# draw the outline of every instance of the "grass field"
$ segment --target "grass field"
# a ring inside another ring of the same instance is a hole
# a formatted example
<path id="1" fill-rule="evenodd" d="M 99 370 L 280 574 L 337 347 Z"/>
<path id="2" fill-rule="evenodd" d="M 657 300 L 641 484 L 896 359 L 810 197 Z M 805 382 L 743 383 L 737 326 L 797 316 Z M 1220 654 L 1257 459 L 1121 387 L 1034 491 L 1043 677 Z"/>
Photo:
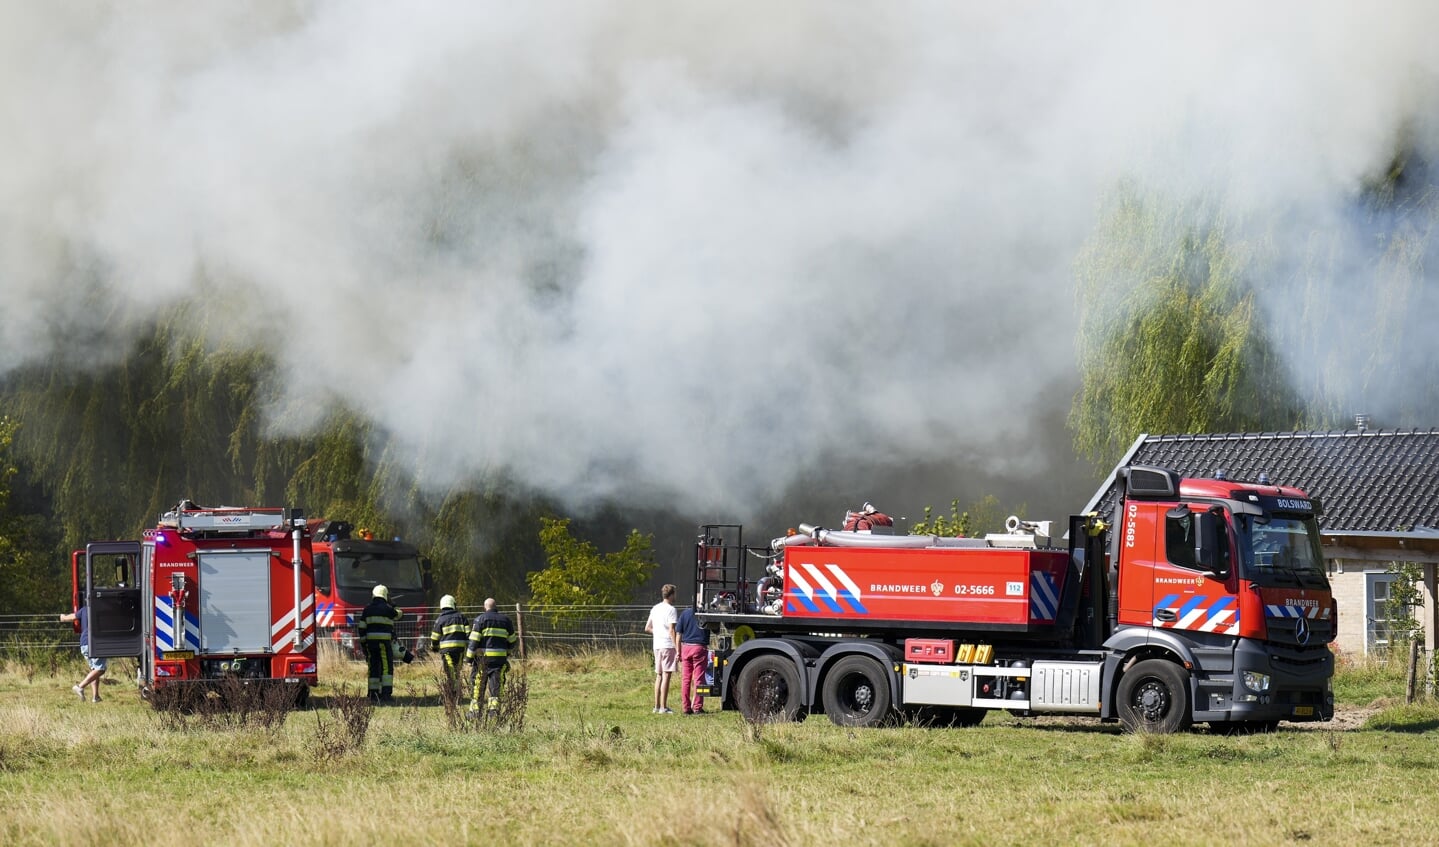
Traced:
<path id="1" fill-rule="evenodd" d="M 344 724 L 332 707 L 364 685 L 361 666 L 327 659 L 313 709 L 291 713 L 278 725 L 225 726 L 168 720 L 142 702 L 115 662 L 101 704 L 80 703 L 69 688 L 80 676 L 79 662 L 8 661 L 0 675 L 0 845 L 221 844 L 232 845 L 497 844 L 743 845 L 1158 844 L 1427 844 L 1439 837 L 1435 782 L 1439 769 L 1439 707 L 1396 705 L 1403 678 L 1390 666 L 1347 667 L 1338 687 L 1347 715 L 1364 706 L 1365 720 L 1256 736 L 1137 736 L 1091 721 L 1027 721 L 997 714 L 972 729 L 842 729 L 820 716 L 795 725 L 748 726 L 733 712 L 694 716 L 649 714 L 651 677 L 647 656 L 602 653 L 527 662 L 528 707 L 520 731 L 453 729 L 437 699 L 436 664 L 401 666 L 396 687 L 402 704 L 375 710 L 362 746 L 350 753 L 328 753 Z"/>

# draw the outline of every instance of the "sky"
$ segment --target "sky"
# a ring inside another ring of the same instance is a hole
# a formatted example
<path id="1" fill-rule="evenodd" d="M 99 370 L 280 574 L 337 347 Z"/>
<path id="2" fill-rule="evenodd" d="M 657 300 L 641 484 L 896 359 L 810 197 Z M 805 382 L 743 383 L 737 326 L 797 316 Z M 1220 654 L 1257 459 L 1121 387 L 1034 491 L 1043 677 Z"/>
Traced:
<path id="1" fill-rule="evenodd" d="M 580 509 L 608 502 L 745 520 L 781 504 L 828 512 L 786 518 L 833 523 L 865 499 L 901 516 L 992 492 L 1044 519 L 1083 505 L 1102 474 L 1075 457 L 1063 420 L 1076 390 L 1074 264 L 1108 192 L 1126 178 L 1176 191 L 1218 191 L 1257 215 L 1287 209 L 1286 225 L 1308 232 L 1350 209 L 1361 184 L 1386 168 L 1402 133 L 1422 151 L 1436 146 L 1439 5 L 1393 1 L 1379 10 L 1348 3 L 721 3 L 223 2 L 133 3 L 0 4 L 0 374 L 62 354 L 96 368 L 115 360 L 158 312 L 187 301 L 215 344 L 257 345 L 274 356 L 282 375 L 265 421 L 272 434 L 307 433 L 338 405 L 362 411 L 406 454 L 431 490 L 504 476 Z"/>

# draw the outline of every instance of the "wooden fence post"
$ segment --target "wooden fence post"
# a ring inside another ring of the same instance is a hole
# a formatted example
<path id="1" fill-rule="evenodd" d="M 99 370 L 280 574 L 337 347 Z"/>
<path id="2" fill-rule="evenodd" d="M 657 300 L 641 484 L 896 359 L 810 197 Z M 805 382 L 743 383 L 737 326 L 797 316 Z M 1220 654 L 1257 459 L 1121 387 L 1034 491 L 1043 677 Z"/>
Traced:
<path id="1" fill-rule="evenodd" d="M 1406 689 L 1406 703 L 1411 704 L 1415 702 L 1417 669 L 1419 650 L 1419 642 L 1417 638 L 1411 638 L 1407 672 Z"/>
<path id="2" fill-rule="evenodd" d="M 521 604 L 517 602 L 515 605 L 516 611 L 516 624 L 518 639 L 519 658 L 523 661 L 526 659 L 526 652 L 524 634 L 523 618 Z"/>

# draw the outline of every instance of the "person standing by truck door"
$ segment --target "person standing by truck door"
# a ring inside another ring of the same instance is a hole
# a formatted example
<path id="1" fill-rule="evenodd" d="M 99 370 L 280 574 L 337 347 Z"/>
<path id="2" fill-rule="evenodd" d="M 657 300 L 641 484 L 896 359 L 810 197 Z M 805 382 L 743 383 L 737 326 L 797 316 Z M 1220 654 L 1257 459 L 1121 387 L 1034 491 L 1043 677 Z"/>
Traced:
<path id="1" fill-rule="evenodd" d="M 479 663 L 480 673 L 477 672 L 473 686 L 471 714 L 478 715 L 482 685 L 486 695 L 486 709 L 488 714 L 494 715 L 498 713 L 500 703 L 499 697 L 508 663 L 508 653 L 511 646 L 517 643 L 518 637 L 511 621 L 495 608 L 496 602 L 492 597 L 484 600 L 484 612 L 476 618 L 469 633 L 466 657 L 472 664 Z"/>
<path id="2" fill-rule="evenodd" d="M 390 604 L 388 588 L 383 585 L 376 585 L 372 592 L 372 600 L 361 612 L 356 621 L 357 634 L 363 642 L 368 664 L 368 693 L 371 700 L 377 702 L 390 702 L 393 698 L 393 645 L 395 625 L 403 615 L 402 611 Z"/>
<path id="3" fill-rule="evenodd" d="M 440 654 L 450 697 L 459 697 L 462 690 L 460 683 L 461 668 L 464 662 L 467 644 L 467 637 L 470 627 L 468 619 L 456 609 L 456 601 L 452 595 L 444 595 L 440 601 L 440 612 L 435 620 L 430 637 L 431 649 Z"/>
<path id="4" fill-rule="evenodd" d="M 680 639 L 682 714 L 703 714 L 703 699 L 698 691 L 703 682 L 709 661 L 709 639 L 707 631 L 700 626 L 695 616 L 696 609 L 692 606 L 680 611 L 678 615 L 677 631 Z"/>
<path id="5" fill-rule="evenodd" d="M 84 605 L 72 612 L 59 615 L 60 622 L 79 622 L 80 650 L 88 665 L 88 672 L 81 682 L 71 687 L 83 703 L 86 699 L 85 688 L 93 684 L 93 702 L 100 702 L 100 681 L 107 670 L 107 661 L 103 659 L 92 659 L 89 655 L 89 639 L 88 610 Z"/>
<path id="6" fill-rule="evenodd" d="M 672 584 L 665 584 L 661 590 L 662 600 L 651 609 L 644 631 L 652 633 L 656 675 L 653 714 L 674 714 L 668 707 L 669 689 L 672 675 L 678 668 L 677 614 L 673 604 L 676 587 Z"/>

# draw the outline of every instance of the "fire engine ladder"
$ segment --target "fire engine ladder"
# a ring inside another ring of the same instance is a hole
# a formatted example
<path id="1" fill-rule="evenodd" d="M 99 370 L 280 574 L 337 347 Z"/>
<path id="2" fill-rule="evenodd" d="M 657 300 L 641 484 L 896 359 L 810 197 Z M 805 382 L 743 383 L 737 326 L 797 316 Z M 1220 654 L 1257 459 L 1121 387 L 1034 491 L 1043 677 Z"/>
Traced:
<path id="1" fill-rule="evenodd" d="M 196 532 L 246 534 L 256 531 L 281 530 L 287 529 L 287 510 L 279 508 L 251 509 L 239 508 L 215 508 L 217 509 L 176 510 L 165 513 L 160 520 L 160 525 L 178 530 Z"/>

